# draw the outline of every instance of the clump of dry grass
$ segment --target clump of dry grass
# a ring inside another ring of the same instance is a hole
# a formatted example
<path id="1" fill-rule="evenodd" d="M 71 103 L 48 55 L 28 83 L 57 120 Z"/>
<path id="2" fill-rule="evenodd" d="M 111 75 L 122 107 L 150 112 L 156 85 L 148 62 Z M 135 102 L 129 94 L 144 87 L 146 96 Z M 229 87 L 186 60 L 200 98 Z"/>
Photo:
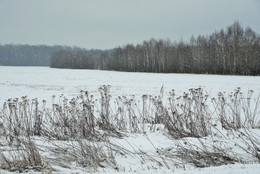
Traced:
<path id="1" fill-rule="evenodd" d="M 200 88 L 196 89 L 190 89 L 188 93 L 184 93 L 183 96 L 176 97 L 173 89 L 170 93 L 170 97 L 168 99 L 169 107 L 163 105 L 161 99 L 155 99 L 153 100 L 157 110 L 156 109 L 157 120 L 164 124 L 169 133 L 176 138 L 189 137 L 201 137 L 208 136 L 211 132 L 211 123 L 210 121 L 211 113 L 206 103 L 209 95 L 203 93 L 203 90 Z"/>
<path id="2" fill-rule="evenodd" d="M 247 153 L 250 157 L 260 161 L 259 148 L 260 150 L 260 137 L 251 133 L 248 129 L 253 129 L 260 128 L 260 114 L 259 110 L 260 94 L 257 99 L 252 98 L 253 91 L 249 91 L 246 97 L 242 93 L 239 88 L 233 93 L 227 96 L 223 93 L 219 93 L 218 98 L 209 100 L 209 95 L 200 88 L 192 89 L 180 96 L 176 96 L 174 90 L 170 91 L 168 98 L 164 100 L 163 86 L 159 96 L 143 95 L 141 100 L 136 100 L 134 96 L 129 97 L 123 96 L 117 97 L 114 101 L 110 93 L 111 86 L 104 85 L 99 88 L 100 96 L 99 100 L 90 95 L 88 91 L 81 90 L 78 96 L 70 100 L 62 95 L 58 97 L 53 96 L 52 108 L 46 108 L 46 103 L 45 99 L 41 104 L 37 99 L 29 100 L 25 95 L 20 102 L 19 99 L 8 99 L 5 103 L 0 113 L 0 136 L 5 137 L 9 145 L 13 151 L 9 156 L 5 153 L 1 153 L 0 162 L 3 169 L 11 171 L 24 171 L 32 168 L 38 170 L 43 169 L 43 161 L 36 146 L 30 138 L 33 136 L 40 136 L 47 137 L 51 139 L 69 141 L 70 145 L 57 147 L 65 153 L 55 152 L 61 158 L 68 158 L 68 162 L 75 161 L 82 167 L 89 167 L 95 170 L 99 167 L 113 166 L 116 171 L 118 168 L 114 156 L 115 152 L 122 151 L 122 148 L 110 143 L 108 136 L 120 137 L 124 136 L 124 132 L 133 133 L 147 133 L 149 124 L 150 132 L 155 130 L 156 125 L 164 125 L 165 129 L 176 141 L 180 145 L 178 151 L 171 157 L 177 157 L 186 162 L 191 163 L 198 167 L 214 166 L 238 162 L 245 162 L 238 155 L 236 151 L 231 151 L 227 152 L 225 148 L 231 142 L 242 151 Z M 231 137 L 236 137 L 236 141 L 225 135 L 221 135 L 224 140 L 222 145 L 216 145 L 214 136 L 222 132 L 233 135 Z M 191 142 L 187 141 L 188 146 L 182 144 L 185 137 L 198 138 L 199 145 Z M 211 138 L 211 146 L 207 146 L 200 138 Z M 164 161 L 164 156 L 159 157 Z M 208 106 L 211 104 L 213 110 Z M 54 102 L 58 99 L 58 103 Z"/>
<path id="3" fill-rule="evenodd" d="M 209 152 L 199 151 L 192 149 L 193 150 L 187 149 L 180 149 L 177 154 L 176 156 L 180 158 L 187 163 L 189 163 L 193 164 L 197 167 L 201 168 L 206 167 L 217 166 L 231 164 L 238 162 L 238 160 L 222 153 L 216 152 Z"/>
<path id="4" fill-rule="evenodd" d="M 112 107 L 111 103 L 112 97 L 110 94 L 111 85 L 104 85 L 99 88 L 100 96 L 100 100 L 94 99 L 94 95 L 89 95 L 88 91 L 80 91 L 80 95 L 68 101 L 62 94 L 58 99 L 58 105 L 54 101 L 57 97 L 53 96 L 53 103 L 52 108 L 46 108 L 46 101 L 41 102 L 43 108 L 39 108 L 39 103 L 37 99 L 29 100 L 25 95 L 20 103 L 18 99 L 8 99 L 4 105 L 1 113 L 2 121 L 2 133 L 11 140 L 14 137 L 22 135 L 31 136 L 46 136 L 62 140 L 67 140 L 71 138 L 89 138 L 98 135 L 98 130 L 102 130 L 113 136 L 120 136 L 120 131 L 139 132 L 146 132 L 146 124 L 164 124 L 169 133 L 176 137 L 203 137 L 211 134 L 212 122 L 212 116 L 217 115 L 221 125 L 226 129 L 255 128 L 260 128 L 259 109 L 260 96 L 254 101 L 255 105 L 252 104 L 252 95 L 253 91 L 249 91 L 247 98 L 243 95 L 239 88 L 233 93 L 227 96 L 220 92 L 217 99 L 213 98 L 211 101 L 214 108 L 214 112 L 209 109 L 209 103 L 208 99 L 209 95 L 200 88 L 194 89 L 190 89 L 189 92 L 177 97 L 173 89 L 169 94 L 168 100 L 164 101 L 162 92 L 159 96 L 143 95 L 141 103 L 136 101 L 134 96 L 129 98 L 124 96 L 116 98 Z"/>
<path id="5" fill-rule="evenodd" d="M 226 94 L 220 92 L 217 99 L 215 98 L 212 99 L 212 104 L 214 105 L 215 109 L 223 128 L 228 129 L 233 129 L 250 128 L 254 129 L 255 128 L 260 128 L 260 113 L 259 108 L 260 98 L 260 94 L 256 99 L 252 97 L 253 93 L 255 93 L 251 90 L 249 90 L 246 96 L 242 93 L 240 88 L 236 88 L 234 92 L 227 95 L 224 95 Z"/>
<path id="6" fill-rule="evenodd" d="M 3 153 L 0 154 L 0 168 L 6 170 L 14 172 L 22 172 L 28 170 L 34 170 L 41 171 L 44 167 L 42 159 L 37 148 L 35 144 L 29 137 L 25 138 L 22 138 L 16 137 L 16 144 L 12 146 L 12 151 L 7 155 Z"/>

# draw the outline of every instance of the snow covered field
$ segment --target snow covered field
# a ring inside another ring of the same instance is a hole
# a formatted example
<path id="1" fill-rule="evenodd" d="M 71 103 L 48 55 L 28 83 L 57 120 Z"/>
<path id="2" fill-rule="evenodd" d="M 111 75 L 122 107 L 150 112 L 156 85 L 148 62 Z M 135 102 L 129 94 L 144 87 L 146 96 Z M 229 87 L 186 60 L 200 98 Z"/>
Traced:
<path id="1" fill-rule="evenodd" d="M 50 104 L 52 95 L 58 95 L 63 94 L 67 97 L 74 97 L 79 94 L 79 90 L 86 90 L 98 98 L 100 95 L 97 89 L 102 85 L 111 85 L 111 93 L 112 97 L 125 95 L 129 96 L 134 95 L 139 99 L 143 94 L 158 95 L 163 84 L 165 96 L 171 89 L 175 89 L 176 95 L 181 95 L 186 92 L 191 88 L 201 87 L 210 94 L 210 97 L 216 97 L 218 92 L 224 92 L 229 93 L 234 91 L 239 86 L 245 94 L 249 90 L 254 90 L 257 95 L 260 93 L 260 77 L 244 76 L 206 75 L 186 74 L 166 74 L 144 73 L 114 72 L 115 71 L 81 70 L 53 69 L 46 67 L 10 67 L 0 66 L 0 110 L 5 101 L 9 98 L 19 98 L 26 95 L 31 99 L 36 97 L 40 100 L 45 99 Z M 252 164 L 247 164 L 235 163 L 217 167 L 201 168 L 197 168 L 191 165 L 183 163 L 174 158 L 167 158 L 167 154 L 176 157 L 175 151 L 180 143 L 192 142 L 197 140 L 193 139 L 176 141 L 168 135 L 162 126 L 158 126 L 157 130 L 146 134 L 128 133 L 123 139 L 111 138 L 110 142 L 118 145 L 130 154 L 124 155 L 117 153 L 114 154 L 119 172 L 111 167 L 99 168 L 94 172 L 101 173 L 140 173 L 144 174 L 153 173 L 172 173 L 183 174 L 198 173 L 202 174 L 211 173 L 235 174 L 239 173 L 243 174 L 250 173 L 260 173 L 260 165 L 256 163 L 252 157 L 237 147 L 233 149 L 240 151 L 237 153 Z M 41 150 L 40 152 L 44 160 L 53 162 L 52 167 L 56 169 L 56 173 L 80 173 L 89 171 L 82 168 L 72 162 L 68 168 L 58 164 L 63 164 L 59 159 L 54 158 L 52 151 L 44 150 L 47 147 L 54 146 L 54 143 L 44 138 L 35 137 L 35 143 Z M 241 135 L 235 133 L 230 136 L 224 129 L 221 133 L 215 132 L 216 138 L 200 139 L 207 144 L 214 144 L 213 140 L 222 141 L 222 137 L 233 140 L 228 143 L 225 142 L 217 147 L 224 146 L 228 153 L 237 143 L 236 138 Z M 6 146 L 1 147 L 0 142 L 0 151 L 6 152 Z M 255 135 L 259 136 L 260 130 L 254 130 Z M 11 173 L 1 169 L 0 173 Z M 242 143 L 243 148 L 248 144 Z M 34 173 L 33 169 L 28 172 Z"/>
<path id="2" fill-rule="evenodd" d="M 0 66 L 0 104 L 2 104 L 5 99 L 16 97 L 20 97 L 26 95 L 30 98 L 34 98 L 50 100 L 50 99 L 53 94 L 57 95 L 62 93 L 67 96 L 74 96 L 79 93 L 80 90 L 86 90 L 93 94 L 98 94 L 98 88 L 102 85 L 112 85 L 111 92 L 112 96 L 123 95 L 135 95 L 140 96 L 144 94 L 154 95 L 158 95 L 162 84 L 165 88 L 165 93 L 174 88 L 176 93 L 178 96 L 192 88 L 202 87 L 206 91 L 210 93 L 214 96 L 219 92 L 224 92 L 229 93 L 238 87 L 241 87 L 242 91 L 246 92 L 250 89 L 260 93 L 260 77 L 248 76 L 236 76 L 214 75 L 181 74 L 168 74 L 146 73 L 119 72 L 111 71 L 87 70 L 54 69 L 47 67 L 16 67 Z"/>

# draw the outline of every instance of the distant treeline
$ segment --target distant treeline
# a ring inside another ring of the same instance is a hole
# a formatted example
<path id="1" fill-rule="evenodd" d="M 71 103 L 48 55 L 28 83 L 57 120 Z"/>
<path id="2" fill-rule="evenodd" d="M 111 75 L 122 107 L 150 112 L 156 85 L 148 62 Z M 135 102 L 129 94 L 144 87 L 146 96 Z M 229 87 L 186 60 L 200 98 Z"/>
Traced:
<path id="1" fill-rule="evenodd" d="M 55 52 L 62 50 L 65 50 L 74 54 L 78 52 L 81 52 L 87 55 L 91 54 L 96 56 L 101 54 L 103 50 L 87 50 L 82 48 L 76 47 L 62 46 L 58 45 L 54 46 L 40 45 L 16 45 L 10 44 L 8 45 L 0 45 L 0 65 L 17 66 L 48 66 L 50 65 L 50 61 L 51 55 Z"/>
<path id="2" fill-rule="evenodd" d="M 249 27 L 244 29 L 239 22 L 235 22 L 230 26 L 229 26 L 224 30 L 217 31 L 208 36 L 200 35 L 196 37 L 192 36 L 189 42 L 180 41 L 178 42 L 172 42 L 169 40 L 158 40 L 152 39 L 141 44 L 135 45 L 129 44 L 125 46 L 116 48 L 109 53 L 105 51 L 99 55 L 86 55 L 80 51 L 76 53 L 66 50 L 59 51 L 54 53 L 51 58 L 51 67 L 64 68 L 82 68 L 91 69 L 114 70 L 122 71 L 143 72 L 183 73 L 197 73 L 220 74 L 253 75 L 260 75 L 260 36 Z"/>

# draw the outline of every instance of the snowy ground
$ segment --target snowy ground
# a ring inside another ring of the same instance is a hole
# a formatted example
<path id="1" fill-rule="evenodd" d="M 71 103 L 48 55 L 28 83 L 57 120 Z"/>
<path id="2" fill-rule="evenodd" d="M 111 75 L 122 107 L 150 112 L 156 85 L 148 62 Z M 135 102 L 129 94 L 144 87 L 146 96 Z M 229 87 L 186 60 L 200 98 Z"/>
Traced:
<path id="1" fill-rule="evenodd" d="M 44 99 L 49 100 L 53 94 L 64 94 L 67 96 L 75 96 L 81 89 L 86 90 L 95 95 L 99 93 L 97 90 L 101 85 L 106 85 L 110 84 L 112 86 L 111 91 L 112 96 L 121 95 L 141 95 L 145 94 L 154 95 L 158 95 L 162 84 L 165 88 L 165 92 L 175 89 L 177 95 L 182 95 L 182 93 L 188 91 L 188 89 L 193 88 L 201 87 L 206 91 L 214 95 L 222 91 L 229 93 L 238 87 L 241 87 L 243 91 L 247 92 L 250 89 L 260 92 L 260 77 L 246 76 L 235 76 L 213 75 L 181 74 L 168 74 L 146 73 L 119 72 L 111 71 L 85 70 L 52 69 L 48 67 L 16 67 L 0 66 L 0 105 L 5 100 L 9 98 L 20 97 L 26 95 L 30 98 L 38 97 L 38 99 Z"/>
<path id="2" fill-rule="evenodd" d="M 260 77 L 244 76 L 203 75 L 189 74 L 166 74 L 144 73 L 135 73 L 93 70 L 79 70 L 53 69 L 46 67 L 10 67 L 0 66 L 0 109 L 7 98 L 19 98 L 26 95 L 30 98 L 46 99 L 47 101 L 51 101 L 51 96 L 63 94 L 68 97 L 73 97 L 77 95 L 81 89 L 88 91 L 96 96 L 99 96 L 98 88 L 102 85 L 110 84 L 112 86 L 111 91 L 111 96 L 132 95 L 139 97 L 144 94 L 154 95 L 158 95 L 163 84 L 165 93 L 174 88 L 177 95 L 181 95 L 189 89 L 192 88 L 202 87 L 205 91 L 209 92 L 211 96 L 216 96 L 218 92 L 223 91 L 227 93 L 233 92 L 235 88 L 240 87 L 246 93 L 249 89 L 255 91 L 258 95 L 260 92 Z M 121 157 L 119 154 L 116 159 L 121 172 L 117 172 L 113 169 L 98 169 L 97 173 L 139 173 L 143 174 L 158 173 L 175 173 L 180 174 L 201 173 L 199 174 L 214 173 L 233 174 L 260 173 L 260 164 L 231 164 L 223 166 L 206 168 L 195 168 L 186 164 L 182 164 L 179 166 L 170 166 L 168 169 L 148 160 L 143 164 L 138 160 L 138 156 L 131 156 Z M 125 139 L 110 139 L 115 143 L 135 153 L 139 150 L 143 150 L 149 155 L 154 156 L 158 149 L 167 149 L 176 147 L 172 139 L 165 135 L 165 132 L 160 129 L 147 135 L 139 134 L 129 134 Z M 54 165 L 53 167 L 57 169 L 57 173 L 66 173 L 87 172 L 79 167 L 64 168 Z M 36 139 L 37 145 L 44 146 L 49 146 L 48 142 L 44 139 Z M 155 156 L 156 160 L 162 160 L 159 156 Z M 1 169 L 0 173 L 10 173 L 2 170 Z M 48 159 L 48 150 L 45 155 Z M 172 164 L 169 160 L 166 164 Z"/>
<path id="3" fill-rule="evenodd" d="M 178 159 L 173 158 L 173 159 L 162 158 L 156 151 L 160 150 L 160 152 L 166 151 L 170 153 L 174 153 L 176 146 L 176 142 L 172 139 L 167 136 L 161 131 L 157 131 L 154 133 L 148 133 L 147 135 L 139 134 L 127 134 L 127 136 L 122 139 L 115 138 L 111 138 L 111 143 L 115 143 L 119 146 L 130 152 L 127 155 L 115 154 L 115 157 L 119 171 L 115 170 L 111 165 L 111 167 L 107 166 L 104 168 L 98 168 L 97 170 L 93 170 L 87 169 L 80 167 L 74 163 L 65 163 L 66 159 L 60 159 L 58 155 L 54 156 L 52 151 L 57 145 L 61 146 L 67 143 L 60 141 L 51 142 L 44 138 L 34 137 L 35 142 L 40 149 L 40 153 L 44 161 L 51 163 L 55 173 L 95 173 L 100 174 L 117 173 L 128 174 L 133 173 L 148 174 L 157 173 L 168 174 L 172 173 L 181 174 L 190 174 L 194 173 L 205 174 L 257 174 L 260 172 L 260 164 L 253 162 L 250 163 L 250 158 L 248 160 L 249 163 L 243 164 L 238 163 L 219 166 L 202 168 L 197 168 L 191 165 L 192 164 L 178 162 Z M 0 174 L 14 174 L 11 172 L 5 171 L 0 169 Z M 33 170 L 29 170 L 25 173 L 35 173 L 39 174 L 42 172 L 36 172 Z M 7 149 L 0 146 L 0 151 L 2 150 L 6 153 Z M 140 151 L 146 152 L 144 154 L 138 152 Z M 163 163 L 159 166 L 158 162 Z M 165 166 L 164 163 L 168 165 L 168 167 Z M 62 153 L 62 150 L 59 152 Z M 142 160 L 140 159 L 142 156 Z"/>

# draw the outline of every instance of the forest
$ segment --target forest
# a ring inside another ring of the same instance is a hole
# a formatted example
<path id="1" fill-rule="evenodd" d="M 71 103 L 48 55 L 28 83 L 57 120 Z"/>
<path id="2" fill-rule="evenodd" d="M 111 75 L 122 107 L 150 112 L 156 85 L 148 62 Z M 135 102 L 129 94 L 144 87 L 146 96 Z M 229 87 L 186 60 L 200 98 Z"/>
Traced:
<path id="1" fill-rule="evenodd" d="M 15 66 L 49 66 L 53 68 L 88 69 L 113 70 L 117 71 L 140 72 L 175 73 L 190 73 L 213 74 L 251 75 L 260 75 L 260 35 L 254 31 L 249 27 L 244 28 L 237 20 L 231 25 L 219 31 L 216 31 L 209 35 L 205 35 L 191 36 L 189 41 L 179 40 L 181 41 L 172 41 L 169 39 L 151 39 L 139 44 L 129 44 L 112 49 L 107 50 L 93 49 L 90 50 L 74 46 L 75 47 L 56 45 L 52 46 L 42 45 L 16 45 L 12 44 L 4 45 L 0 45 L 0 65 Z"/>
<path id="2" fill-rule="evenodd" d="M 97 56 L 97 55 L 101 54 L 102 50 L 93 50 L 95 49 L 89 50 L 75 46 L 73 47 L 57 45 L 53 46 L 41 45 L 32 45 L 12 44 L 8 44 L 6 45 L 0 45 L 0 65 L 11 66 L 49 66 L 50 64 L 51 55 L 55 52 L 57 52 L 61 50 L 65 50 L 74 54 L 78 52 L 81 52 L 87 55 L 89 54 Z"/>
<path id="3" fill-rule="evenodd" d="M 54 68 L 90 69 L 111 70 L 121 71 L 140 72 L 174 73 L 195 73 L 218 74 L 245 75 L 260 75 L 260 36 L 249 27 L 243 28 L 241 24 L 236 20 L 234 23 L 226 28 L 219 31 L 216 31 L 209 35 L 199 35 L 196 37 L 192 36 L 189 42 L 181 40 L 172 42 L 171 40 L 156 39 L 152 39 L 136 45 L 130 44 L 107 51 L 103 51 L 102 54 L 96 55 L 87 55 L 81 51 L 74 53 L 68 50 L 60 50 L 52 53 L 50 66 Z"/>

